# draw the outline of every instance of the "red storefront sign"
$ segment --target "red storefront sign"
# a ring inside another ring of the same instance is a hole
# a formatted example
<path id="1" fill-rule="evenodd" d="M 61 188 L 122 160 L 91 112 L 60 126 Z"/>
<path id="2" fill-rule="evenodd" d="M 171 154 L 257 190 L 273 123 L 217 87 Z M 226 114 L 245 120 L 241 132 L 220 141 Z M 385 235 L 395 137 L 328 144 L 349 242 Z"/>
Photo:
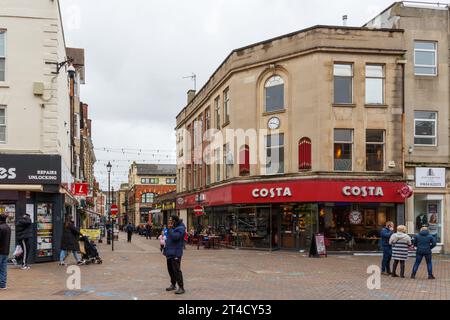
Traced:
<path id="1" fill-rule="evenodd" d="M 402 182 L 343 181 L 319 180 L 299 180 L 295 181 L 271 182 L 256 183 L 236 184 L 215 188 L 204 192 L 207 200 L 200 204 L 204 206 L 219 206 L 233 204 L 256 204 L 279 203 L 306 203 L 329 202 L 377 203 L 404 203 L 405 199 L 402 195 L 402 191 L 406 184 Z M 195 195 L 185 196 L 183 205 L 179 202 L 177 205 L 177 209 L 193 208 L 199 205 Z"/>
<path id="2" fill-rule="evenodd" d="M 89 192 L 89 184 L 87 183 L 77 183 L 72 185 L 72 189 L 71 191 L 74 196 L 76 196 L 87 197 Z"/>

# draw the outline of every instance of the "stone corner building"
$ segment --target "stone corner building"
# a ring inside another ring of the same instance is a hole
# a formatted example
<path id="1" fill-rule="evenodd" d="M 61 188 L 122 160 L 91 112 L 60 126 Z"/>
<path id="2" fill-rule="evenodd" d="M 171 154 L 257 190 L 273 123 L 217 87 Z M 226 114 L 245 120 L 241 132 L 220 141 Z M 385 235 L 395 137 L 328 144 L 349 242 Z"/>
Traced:
<path id="1" fill-rule="evenodd" d="M 228 244 L 235 247 L 267 249 L 308 250 L 314 233 L 325 233 L 330 251 L 377 251 L 380 229 L 387 220 L 408 225 L 410 233 L 415 233 L 420 213 L 427 215 L 427 223 L 447 253 L 450 245 L 448 198 L 449 128 L 448 29 L 448 7 L 419 8 L 407 6 L 401 2 L 394 4 L 364 27 L 316 26 L 235 50 L 228 56 L 198 93 L 188 92 L 188 105 L 177 115 L 177 193 L 177 208 L 189 227 L 211 227 Z M 264 132 L 258 144 L 252 146 L 247 135 L 244 140 L 227 136 L 238 129 Z M 205 133 L 213 129 L 223 134 L 224 143 L 208 149 Z M 414 185 L 415 193 L 410 199 L 405 199 L 400 192 L 407 184 Z M 354 240 L 342 244 L 337 238 L 342 227 Z M 193 211 L 201 205 L 205 214 L 199 217 Z"/>

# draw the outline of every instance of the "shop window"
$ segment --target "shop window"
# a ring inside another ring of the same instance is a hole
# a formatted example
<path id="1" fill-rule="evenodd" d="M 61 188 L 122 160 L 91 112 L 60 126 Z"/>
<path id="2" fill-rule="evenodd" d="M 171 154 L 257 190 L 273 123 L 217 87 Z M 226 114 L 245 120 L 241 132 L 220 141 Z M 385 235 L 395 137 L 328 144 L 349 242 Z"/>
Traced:
<path id="1" fill-rule="evenodd" d="M 215 178 L 216 182 L 222 181 L 221 180 L 221 167 L 220 148 L 217 148 L 215 151 L 215 160 L 216 176 Z"/>
<path id="2" fill-rule="evenodd" d="M 6 143 L 6 108 L 2 106 L 0 106 L 0 143 Z"/>
<path id="3" fill-rule="evenodd" d="M 384 167 L 385 141 L 385 130 L 366 130 L 366 171 L 384 171 Z"/>
<path id="4" fill-rule="evenodd" d="M 249 146 L 247 145 L 243 146 L 240 151 L 240 155 L 239 172 L 240 176 L 249 176 L 250 174 L 250 155 Z"/>
<path id="5" fill-rule="evenodd" d="M 353 64 L 334 64 L 334 104 L 353 104 Z"/>
<path id="6" fill-rule="evenodd" d="M 266 174 L 284 174 L 284 134 L 278 134 L 266 136 L 266 146 L 265 144 L 266 152 Z"/>
<path id="7" fill-rule="evenodd" d="M 366 104 L 379 105 L 384 105 L 384 85 L 385 81 L 384 66 L 382 65 L 366 65 Z"/>
<path id="8" fill-rule="evenodd" d="M 302 138 L 299 143 L 298 151 L 299 155 L 299 169 L 300 171 L 305 170 L 311 170 L 312 168 L 312 147 L 311 140 L 308 138 Z"/>
<path id="9" fill-rule="evenodd" d="M 419 233 L 422 227 L 428 227 L 430 234 L 436 238 L 437 243 L 443 243 L 442 230 L 443 232 L 442 226 L 443 217 L 442 210 L 442 200 L 428 200 L 427 196 L 418 195 L 415 199 L 414 212 L 415 210 L 415 232 Z"/>
<path id="10" fill-rule="evenodd" d="M 334 132 L 334 171 L 353 171 L 353 160 L 352 156 L 353 150 L 353 130 L 349 129 L 336 129 Z"/>
<path id="11" fill-rule="evenodd" d="M 6 33 L 4 30 L 0 30 L 0 82 L 4 82 L 5 80 L 5 75 L 6 47 L 6 42 L 5 37 Z"/>
<path id="12" fill-rule="evenodd" d="M 437 76 L 437 42 L 418 41 L 414 41 L 414 45 L 415 75 L 426 76 Z"/>
<path id="13" fill-rule="evenodd" d="M 437 146 L 437 113 L 435 112 L 415 111 L 415 118 L 414 123 L 415 127 L 414 136 L 414 142 L 416 146 Z"/>
<path id="14" fill-rule="evenodd" d="M 270 112 L 283 111 L 285 108 L 284 102 L 285 90 L 285 84 L 283 78 L 277 75 L 270 78 L 265 84 L 265 112 Z"/>
<path id="15" fill-rule="evenodd" d="M 176 178 L 167 178 L 166 180 L 166 184 L 167 184 L 171 185 L 176 184 Z"/>
<path id="16" fill-rule="evenodd" d="M 154 196 L 156 196 L 152 193 L 144 193 L 146 194 L 142 194 L 141 201 L 141 203 L 145 204 L 149 204 L 150 202 L 150 204 L 154 202 Z"/>
<path id="17" fill-rule="evenodd" d="M 224 150 L 223 157 L 224 161 L 223 161 L 225 168 L 225 179 L 228 179 L 232 177 L 232 173 L 234 165 L 234 158 L 232 150 L 230 149 L 230 145 L 229 143 L 225 145 L 224 146 Z"/>

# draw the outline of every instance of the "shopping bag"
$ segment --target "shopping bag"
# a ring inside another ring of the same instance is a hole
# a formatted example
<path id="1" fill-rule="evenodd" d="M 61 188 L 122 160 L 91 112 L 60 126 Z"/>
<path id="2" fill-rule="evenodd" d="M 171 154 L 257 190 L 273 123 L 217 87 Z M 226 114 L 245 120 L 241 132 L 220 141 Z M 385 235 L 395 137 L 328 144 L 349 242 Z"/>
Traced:
<path id="1" fill-rule="evenodd" d="M 21 246 L 19 245 L 17 245 L 15 251 L 14 250 L 14 255 L 16 258 L 22 256 L 23 252 L 23 250 Z"/>

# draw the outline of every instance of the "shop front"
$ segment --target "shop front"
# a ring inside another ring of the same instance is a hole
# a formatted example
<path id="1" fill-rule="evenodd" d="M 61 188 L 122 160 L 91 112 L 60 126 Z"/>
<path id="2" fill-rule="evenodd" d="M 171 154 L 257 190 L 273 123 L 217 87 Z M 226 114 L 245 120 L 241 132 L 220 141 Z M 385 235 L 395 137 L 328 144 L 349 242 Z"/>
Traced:
<path id="1" fill-rule="evenodd" d="M 65 196 L 60 193 L 61 177 L 61 157 L 45 155 L 0 155 L 0 213 L 8 214 L 8 223 L 12 229 L 11 253 L 16 245 L 15 226 L 18 219 L 25 213 L 29 214 L 33 222 L 34 236 L 31 243 L 31 263 L 47 262 L 57 260 L 64 218 L 64 210 Z"/>
<path id="2" fill-rule="evenodd" d="M 307 180 L 293 181 L 237 184 L 216 188 L 200 194 L 183 197 L 183 201 L 177 201 L 177 210 L 188 210 L 188 229 L 198 234 L 214 234 L 221 238 L 222 243 L 231 247 L 254 249 L 308 251 L 315 233 L 324 233 L 329 251 L 379 251 L 380 232 L 387 221 L 393 221 L 396 225 L 405 223 L 404 198 L 400 191 L 406 185 L 402 182 L 387 182 Z M 194 208 L 203 207 L 204 214 L 197 216 Z"/>

